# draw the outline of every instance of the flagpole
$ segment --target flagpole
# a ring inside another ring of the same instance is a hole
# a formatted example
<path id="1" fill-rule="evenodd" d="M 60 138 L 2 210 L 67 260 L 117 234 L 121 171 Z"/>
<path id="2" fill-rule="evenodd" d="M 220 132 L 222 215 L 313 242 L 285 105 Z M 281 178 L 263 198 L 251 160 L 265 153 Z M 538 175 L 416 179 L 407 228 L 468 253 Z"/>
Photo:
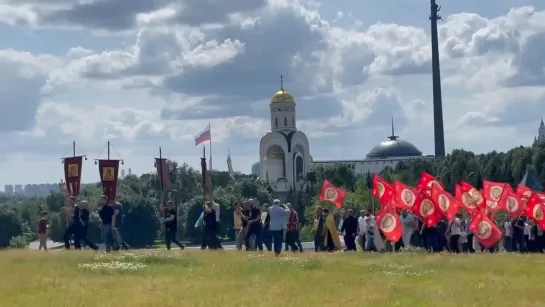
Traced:
<path id="1" fill-rule="evenodd" d="M 212 170 L 212 146 L 211 129 L 211 125 L 209 122 L 209 131 L 210 135 L 209 144 L 209 152 L 210 156 L 209 167 L 209 171 L 211 174 Z"/>

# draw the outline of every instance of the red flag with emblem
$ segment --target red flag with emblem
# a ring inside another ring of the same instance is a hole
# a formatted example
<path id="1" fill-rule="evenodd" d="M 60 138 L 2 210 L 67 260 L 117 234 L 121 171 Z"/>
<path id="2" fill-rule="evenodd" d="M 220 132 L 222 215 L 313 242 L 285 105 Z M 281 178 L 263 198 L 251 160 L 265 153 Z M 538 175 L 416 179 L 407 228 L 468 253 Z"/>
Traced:
<path id="1" fill-rule="evenodd" d="M 544 230 L 545 230 L 545 220 L 543 210 L 544 212 L 544 206 L 543 201 L 536 193 L 532 193 L 532 194 L 528 200 L 526 206 L 527 204 L 526 209 L 523 214 L 524 215 L 531 218 Z"/>
<path id="2" fill-rule="evenodd" d="M 479 205 L 485 203 L 480 192 L 469 184 L 463 181 L 459 184 L 456 184 L 455 189 L 455 194 L 456 198 L 460 200 L 463 208 L 467 211 L 473 214 L 480 208 Z"/>
<path id="3" fill-rule="evenodd" d="M 492 247 L 500 241 L 502 237 L 502 232 L 495 224 L 492 220 L 487 217 L 483 211 L 479 211 L 474 215 L 472 220 L 469 226 L 470 231 L 472 231 L 479 242 L 483 247 L 488 248 Z"/>
<path id="4" fill-rule="evenodd" d="M 440 209 L 442 214 L 446 217 L 449 222 L 454 220 L 455 216 L 458 212 L 461 205 L 459 200 L 457 199 L 448 192 L 444 190 L 437 186 L 433 186 L 431 192 L 431 199 Z"/>
<path id="5" fill-rule="evenodd" d="M 512 189 L 510 185 L 505 185 L 501 196 L 498 202 L 498 209 L 504 210 L 513 218 L 517 218 L 522 215 L 526 208 L 526 204 L 521 199 Z"/>
<path id="6" fill-rule="evenodd" d="M 397 242 L 401 239 L 402 235 L 402 226 L 400 218 L 395 209 L 393 205 L 388 202 L 381 209 L 377 214 L 375 219 L 378 226 L 382 232 L 390 242 Z"/>
<path id="7" fill-rule="evenodd" d="M 398 181 L 394 181 L 394 205 L 399 208 L 408 210 L 413 211 L 413 208 L 418 196 L 419 191 L 402 183 Z"/>
<path id="8" fill-rule="evenodd" d="M 441 189 L 445 189 L 442 183 L 436 178 L 428 173 L 424 171 L 423 171 L 419 180 L 416 185 L 419 190 L 431 190 L 432 186 L 437 186 L 441 188 Z"/>
<path id="9" fill-rule="evenodd" d="M 486 202 L 486 206 L 489 211 L 494 211 L 499 210 L 498 206 L 500 198 L 506 184 L 502 183 L 483 180 L 483 196 Z"/>
<path id="10" fill-rule="evenodd" d="M 437 224 L 441 220 L 443 215 L 438 206 L 432 201 L 430 196 L 424 191 L 420 191 L 419 196 L 418 194 L 417 200 L 414 206 L 414 211 L 420 218 L 424 222 L 427 227 L 431 227 Z"/>
<path id="11" fill-rule="evenodd" d="M 321 191 L 319 200 L 322 201 L 329 201 L 333 203 L 337 208 L 341 208 L 343 204 L 346 194 L 344 190 L 340 188 L 336 187 L 330 182 L 328 180 L 324 180 Z"/>
<path id="12" fill-rule="evenodd" d="M 532 193 L 532 190 L 526 186 L 521 184 L 518 184 L 516 189 L 516 193 L 521 199 L 524 198 L 527 200 L 531 197 Z"/>
<path id="13" fill-rule="evenodd" d="M 388 182 L 375 173 L 373 176 L 372 189 L 372 193 L 373 197 L 378 199 L 381 205 L 383 205 L 392 200 L 394 191 L 394 187 Z"/>

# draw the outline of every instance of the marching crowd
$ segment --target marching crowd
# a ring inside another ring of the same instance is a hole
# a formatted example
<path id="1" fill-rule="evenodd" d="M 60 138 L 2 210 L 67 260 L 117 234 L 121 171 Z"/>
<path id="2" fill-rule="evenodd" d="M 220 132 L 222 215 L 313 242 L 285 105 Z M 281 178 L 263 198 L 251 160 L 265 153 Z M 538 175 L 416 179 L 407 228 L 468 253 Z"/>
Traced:
<path id="1" fill-rule="evenodd" d="M 502 242 L 486 249 L 479 243 L 470 229 L 471 215 L 458 213 L 450 223 L 445 218 L 435 225 L 428 227 L 418 216 L 407 210 L 401 210 L 400 219 L 402 226 L 402 236 L 396 243 L 388 241 L 369 210 L 361 210 L 358 215 L 351 209 L 340 211 L 341 219 L 336 223 L 332 213 L 326 208 L 316 207 L 315 216 L 313 223 L 314 247 L 315 251 L 335 251 L 344 249 L 339 237 L 343 238 L 345 251 L 354 251 L 359 250 L 379 252 L 396 252 L 403 248 L 416 247 L 425 249 L 430 252 L 473 253 L 478 250 L 492 252 L 503 250 L 509 252 L 536 252 L 543 253 L 545 249 L 545 233 L 532 219 L 523 217 L 509 219 L 501 225 L 503 236 Z M 255 200 L 251 199 L 246 201 L 234 203 L 234 225 L 237 249 L 274 251 L 277 255 L 283 251 L 303 252 L 300 236 L 300 220 L 297 212 L 291 203 L 283 204 L 276 198 L 270 207 L 267 203 L 262 206 Z M 72 196 L 67 199 L 67 219 L 64 240 L 66 250 L 70 248 L 71 238 L 75 249 L 81 249 L 82 245 L 98 251 L 98 246 L 88 238 L 87 233 L 90 212 L 86 200 L 76 205 L 76 198 Z M 116 200 L 111 201 L 103 194 L 98 214 L 101 220 L 101 235 L 107 251 L 130 248 L 123 240 L 120 231 L 123 221 L 123 206 Z M 218 204 L 207 201 L 195 227 L 202 229 L 202 249 L 223 249 L 219 236 L 220 208 Z M 165 241 L 167 249 L 174 243 L 184 250 L 185 246 L 177 240 L 177 212 L 173 202 L 169 201 L 160 209 L 164 212 Z M 39 249 L 47 249 L 47 212 L 43 212 L 38 227 L 40 245 Z"/>

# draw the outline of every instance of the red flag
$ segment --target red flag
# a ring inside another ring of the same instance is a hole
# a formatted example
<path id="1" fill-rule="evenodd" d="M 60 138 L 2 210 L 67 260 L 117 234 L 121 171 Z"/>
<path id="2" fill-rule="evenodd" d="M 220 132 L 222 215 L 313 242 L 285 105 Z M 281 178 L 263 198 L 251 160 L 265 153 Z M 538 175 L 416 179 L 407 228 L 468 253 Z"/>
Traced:
<path id="1" fill-rule="evenodd" d="M 431 199 L 426 192 L 420 191 L 416 202 L 414 206 L 415 212 L 421 219 L 425 223 L 427 227 L 431 227 L 437 224 L 442 218 L 442 214 L 440 210 Z M 439 187 L 433 186 L 437 189 Z"/>
<path id="2" fill-rule="evenodd" d="M 474 213 L 483 203 L 484 205 L 484 200 L 480 192 L 469 184 L 463 181 L 459 183 L 461 184 L 457 184 L 455 188 L 456 196 L 461 202 L 462 206 L 466 211 Z"/>
<path id="3" fill-rule="evenodd" d="M 528 200 L 526 209 L 523 215 L 527 216 L 533 219 L 541 228 L 545 230 L 545 220 L 543 210 L 544 212 L 544 206 L 543 202 L 536 193 L 532 193 L 532 194 Z"/>
<path id="4" fill-rule="evenodd" d="M 115 200 L 116 195 L 118 175 L 119 165 L 119 160 L 98 160 L 99 170 L 102 184 L 103 188 L 103 193 L 111 200 Z"/>
<path id="5" fill-rule="evenodd" d="M 394 199 L 396 207 L 413 211 L 414 204 L 417 200 L 417 197 L 419 192 L 415 189 L 408 186 L 398 181 L 394 181 Z"/>
<path id="6" fill-rule="evenodd" d="M 498 209 L 505 210 L 510 216 L 514 218 L 518 218 L 526 209 L 526 205 L 516 193 L 512 189 L 509 185 L 506 185 L 498 202 Z"/>
<path id="7" fill-rule="evenodd" d="M 327 180 L 324 180 L 321 191 L 320 196 L 320 200 L 322 201 L 326 200 L 332 202 L 337 208 L 341 208 L 343 204 L 345 197 L 345 192 L 343 189 L 335 187 L 332 183 Z"/>
<path id="8" fill-rule="evenodd" d="M 494 182 L 485 180 L 483 180 L 483 195 L 486 201 L 486 205 L 489 210 L 493 211 L 498 210 L 498 203 L 505 186 L 505 183 Z"/>
<path id="9" fill-rule="evenodd" d="M 376 218 L 376 223 L 380 229 L 389 241 L 393 242 L 397 242 L 401 239 L 402 235 L 402 227 L 401 223 L 400 218 L 395 209 L 390 203 L 386 203 L 384 207 L 377 213 Z"/>
<path id="10" fill-rule="evenodd" d="M 490 248 L 500 241 L 502 237 L 502 233 L 500 229 L 495 225 L 493 221 L 488 218 L 483 212 L 479 212 L 474 215 L 472 220 L 469 226 L 470 231 L 474 233 L 479 242 L 486 248 Z"/>
<path id="11" fill-rule="evenodd" d="M 521 199 L 524 198 L 527 200 L 529 199 L 532 194 L 532 190 L 526 186 L 522 185 L 523 184 L 518 184 L 516 189 L 516 193 Z"/>
<path id="12" fill-rule="evenodd" d="M 393 198 L 394 187 L 388 182 L 382 178 L 378 175 L 374 174 L 373 176 L 372 189 L 372 195 L 380 201 L 381 205 L 385 204 Z"/>
<path id="13" fill-rule="evenodd" d="M 447 219 L 449 221 L 453 221 L 455 217 L 456 213 L 458 213 L 460 205 L 460 200 L 457 199 L 448 192 L 444 190 L 437 186 L 433 186 L 431 192 L 431 198 L 434 203 L 438 206 L 442 213 Z"/>
<path id="14" fill-rule="evenodd" d="M 171 185 L 170 178 L 168 172 L 168 168 L 167 159 L 163 158 L 155 158 L 155 164 L 160 182 L 161 188 L 162 190 L 166 190 L 170 189 Z"/>
<path id="15" fill-rule="evenodd" d="M 420 190 L 431 190 L 432 186 L 437 186 L 441 188 L 441 189 L 445 189 L 442 183 L 433 176 L 428 173 L 424 171 L 423 171 L 421 175 L 420 179 L 417 183 L 417 188 Z"/>
<path id="16" fill-rule="evenodd" d="M 73 196 L 77 196 L 80 191 L 81 178 L 82 164 L 82 156 L 78 156 L 74 157 L 67 157 L 63 159 L 64 166 L 65 180 L 65 184 L 66 190 L 68 195 Z"/>

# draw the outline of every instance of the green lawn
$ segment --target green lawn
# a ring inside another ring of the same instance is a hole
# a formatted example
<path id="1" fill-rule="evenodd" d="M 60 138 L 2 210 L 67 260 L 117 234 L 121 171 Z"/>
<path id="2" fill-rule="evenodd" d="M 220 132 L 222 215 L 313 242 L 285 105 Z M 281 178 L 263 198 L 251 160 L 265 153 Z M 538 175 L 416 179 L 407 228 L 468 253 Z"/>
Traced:
<path id="1" fill-rule="evenodd" d="M 35 251 L 21 250 L 0 252 L 0 307 L 91 306 L 238 306 L 272 306 L 277 307 L 298 306 L 367 306 L 374 307 L 453 306 L 457 307 L 478 306 L 545 307 L 545 268 L 543 255 L 487 254 L 454 256 L 445 254 L 435 255 L 402 253 L 396 254 L 313 254 L 285 254 L 276 258 L 268 253 L 180 251 L 165 252 L 147 251 L 110 255 L 61 250 L 42 253 Z"/>

